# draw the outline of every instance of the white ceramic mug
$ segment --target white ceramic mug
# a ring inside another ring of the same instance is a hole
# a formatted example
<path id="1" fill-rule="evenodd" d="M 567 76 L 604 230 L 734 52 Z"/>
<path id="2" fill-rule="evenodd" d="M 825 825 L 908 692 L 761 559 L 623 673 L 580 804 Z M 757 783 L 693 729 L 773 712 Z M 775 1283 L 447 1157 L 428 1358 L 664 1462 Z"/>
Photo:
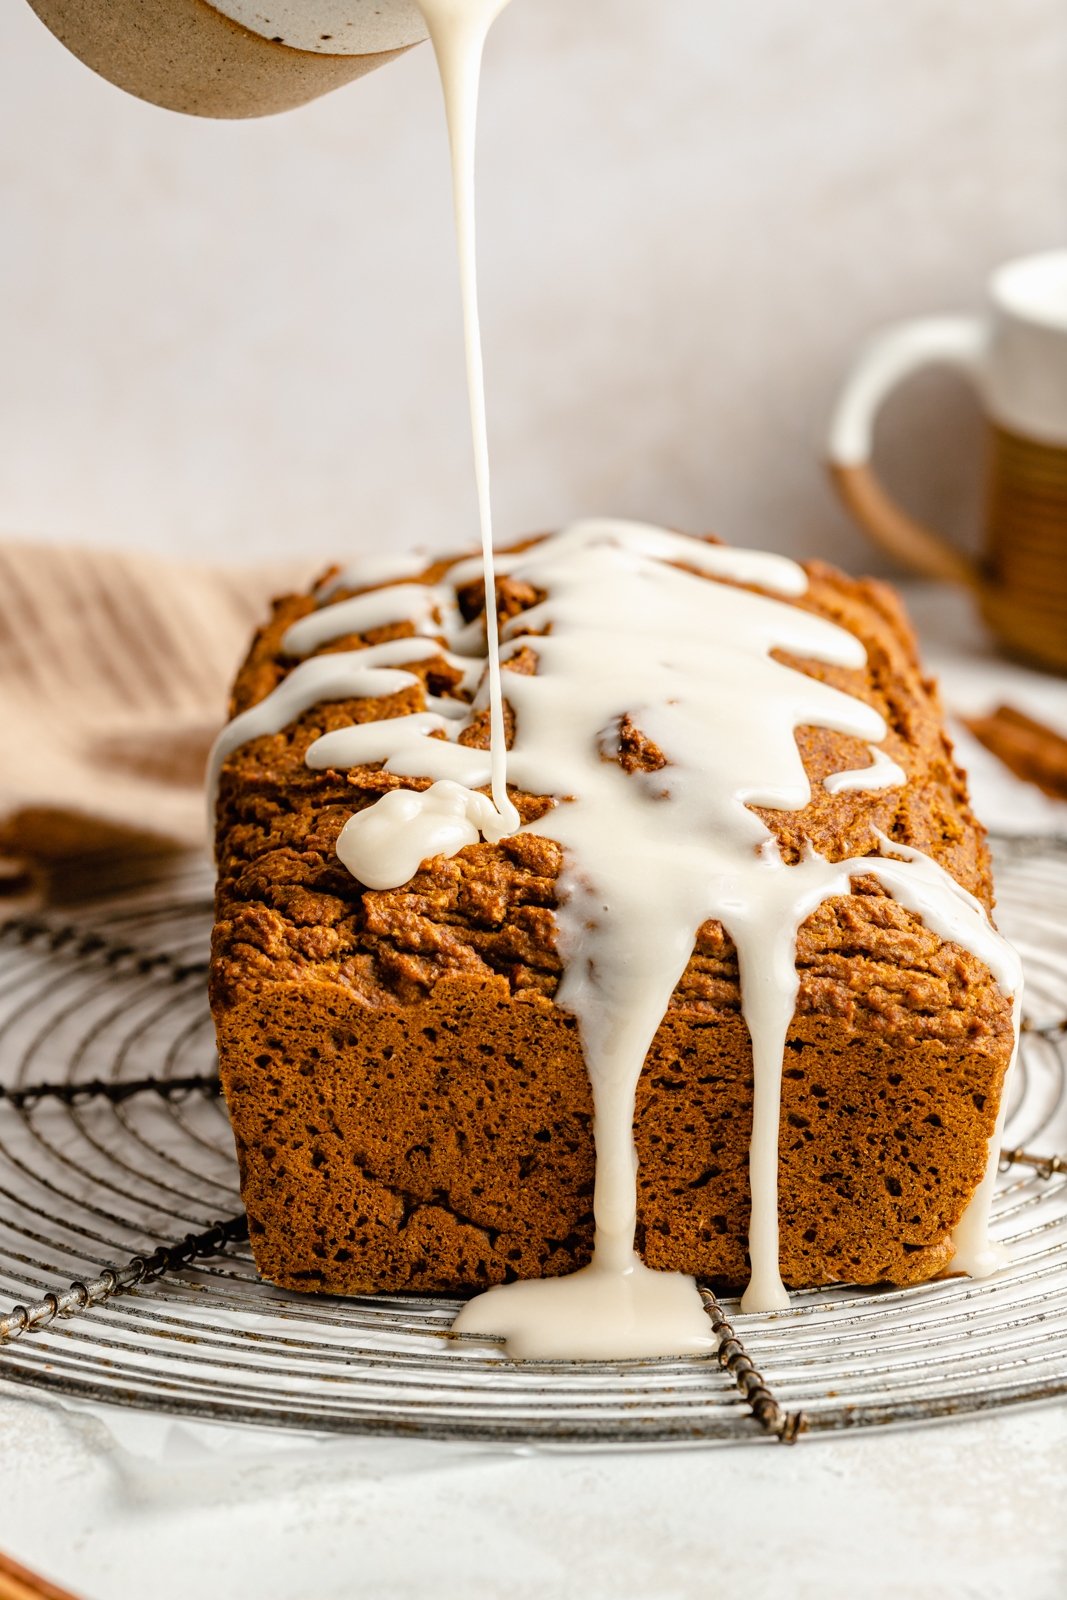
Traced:
<path id="1" fill-rule="evenodd" d="M 965 584 L 975 592 L 988 623 L 1009 648 L 1055 670 L 1067 671 L 1067 249 L 1019 259 L 999 268 L 990 279 L 987 311 L 979 316 L 939 316 L 904 322 L 879 333 L 861 352 L 838 400 L 830 427 L 829 462 L 833 479 L 848 508 L 873 538 L 903 562 L 922 574 Z M 952 366 L 967 375 L 978 390 L 990 426 L 985 551 L 982 561 L 973 560 L 909 515 L 888 496 L 871 468 L 873 420 L 886 397 L 905 377 L 928 365 Z"/>

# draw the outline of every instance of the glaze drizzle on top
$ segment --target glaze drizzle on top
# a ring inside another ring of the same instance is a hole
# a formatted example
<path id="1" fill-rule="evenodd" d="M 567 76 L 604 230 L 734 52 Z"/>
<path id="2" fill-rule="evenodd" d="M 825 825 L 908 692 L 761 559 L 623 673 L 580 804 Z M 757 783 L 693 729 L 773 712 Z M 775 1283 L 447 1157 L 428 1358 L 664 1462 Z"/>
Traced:
<path id="1" fill-rule="evenodd" d="M 794 734 L 801 725 L 836 730 L 878 747 L 888 731 L 875 708 L 774 658 L 776 653 L 850 669 L 865 664 L 865 648 L 852 633 L 794 604 L 808 586 L 804 570 L 785 558 L 713 545 L 640 524 L 584 522 L 500 562 L 504 571 L 545 598 L 504 625 L 502 657 L 532 653 L 535 671 L 506 674 L 516 730 L 506 764 L 517 788 L 556 799 L 529 830 L 559 841 L 565 857 L 557 919 L 564 972 L 556 1002 L 577 1014 L 594 1097 L 596 1238 L 593 1263 L 571 1277 L 502 1286 L 475 1298 L 457 1319 L 457 1330 L 504 1337 L 515 1356 L 578 1358 L 666 1355 L 707 1348 L 711 1333 L 692 1279 L 646 1270 L 635 1253 L 634 1096 L 645 1057 L 705 920 L 721 921 L 736 946 L 754 1067 L 749 1285 L 744 1310 L 773 1310 L 789 1303 L 778 1269 L 777 1167 L 782 1060 L 797 993 L 796 938 L 800 925 L 826 898 L 849 893 L 853 876 L 871 876 L 933 931 L 984 961 L 1006 994 L 1019 998 L 1019 962 L 980 904 L 932 859 L 881 836 L 878 853 L 833 863 L 813 852 L 789 866 L 754 806 L 796 812 L 812 795 Z M 491 779 L 489 753 L 456 742 L 486 704 L 485 641 L 460 615 L 456 592 L 474 576 L 470 562 L 460 562 L 433 588 L 402 584 L 324 606 L 289 630 L 284 646 L 293 653 L 389 620 L 408 620 L 416 637 L 302 661 L 271 695 L 233 722 L 219 740 L 215 765 L 247 738 L 284 728 L 316 700 L 388 694 L 417 680 L 402 667 L 443 648 L 474 692 L 473 702 L 430 701 L 428 711 L 328 732 L 309 747 L 308 765 L 340 769 L 375 761 L 400 776 L 434 780 L 428 789 L 392 791 L 345 823 L 337 853 L 362 884 L 390 889 L 407 881 L 423 859 L 499 835 L 499 813 L 483 792 Z M 997 1264 L 986 1237 L 990 1178 L 959 1227 L 955 1265 L 980 1275 Z M 624 716 L 660 749 L 667 765 L 628 774 L 612 756 Z M 887 782 L 883 759 L 868 772 L 871 788 Z"/>

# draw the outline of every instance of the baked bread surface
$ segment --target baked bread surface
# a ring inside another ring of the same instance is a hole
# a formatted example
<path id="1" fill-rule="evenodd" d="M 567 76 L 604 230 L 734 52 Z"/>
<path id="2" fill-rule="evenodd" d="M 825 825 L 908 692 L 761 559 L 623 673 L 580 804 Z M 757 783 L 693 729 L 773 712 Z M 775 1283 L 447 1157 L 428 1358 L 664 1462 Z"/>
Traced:
<path id="1" fill-rule="evenodd" d="M 225 761 L 219 788 L 217 913 L 211 965 L 211 1000 L 256 1263 L 265 1278 L 288 1288 L 349 1293 L 382 1290 L 472 1290 L 512 1278 L 571 1272 L 592 1255 L 592 1105 L 576 1019 L 553 1002 L 560 974 L 553 911 L 561 850 L 535 831 L 546 797 L 514 796 L 531 832 L 427 862 L 397 891 L 363 890 L 334 854 L 345 820 L 392 787 L 425 787 L 372 767 L 314 772 L 303 764 L 309 743 L 332 728 L 424 710 L 426 693 L 460 696 L 455 672 L 443 658 L 411 662 L 419 683 L 387 698 L 321 704 L 280 734 L 251 740 Z M 1012 1043 L 1012 1008 L 981 961 L 935 935 L 869 878 L 856 878 L 853 893 L 828 899 L 798 931 L 799 1000 L 786 1047 L 779 1156 L 781 1271 L 787 1285 L 921 1281 L 951 1266 L 951 1232 L 983 1174 Z M 650 1267 L 685 1271 L 722 1290 L 745 1285 L 752 1066 L 733 945 L 718 922 L 706 922 L 648 1056 L 637 1094 L 638 1247 Z M 868 766 L 868 747 L 850 736 L 804 727 L 796 735 L 813 790 L 802 812 L 760 811 L 790 863 L 810 846 L 832 861 L 879 852 L 876 831 L 928 854 L 991 908 L 989 854 L 900 603 L 889 588 L 811 562 L 803 607 L 845 626 L 864 642 L 869 660 L 862 671 L 794 663 L 878 708 L 889 729 L 883 748 L 909 775 L 903 788 L 829 794 L 821 781 L 830 773 Z M 280 649 L 285 629 L 316 606 L 309 594 L 279 599 L 236 678 L 231 715 L 261 701 L 295 665 Z M 619 760 L 628 770 L 662 765 L 663 755 L 624 718 Z M 325 650 L 351 650 L 413 633 L 405 622 L 332 641 Z M 503 578 L 496 589 L 502 619 L 536 603 L 536 592 Z M 484 609 L 480 584 L 460 596 L 468 617 Z M 461 741 L 488 745 L 487 715 Z M 532 670 L 532 656 L 518 655 L 509 670 Z"/>

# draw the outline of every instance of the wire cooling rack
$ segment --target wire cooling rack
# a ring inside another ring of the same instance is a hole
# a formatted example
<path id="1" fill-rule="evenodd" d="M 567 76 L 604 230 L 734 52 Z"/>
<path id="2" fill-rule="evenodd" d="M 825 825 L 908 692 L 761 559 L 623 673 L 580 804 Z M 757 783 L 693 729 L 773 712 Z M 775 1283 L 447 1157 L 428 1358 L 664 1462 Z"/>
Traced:
<path id="1" fill-rule="evenodd" d="M 414 1296 L 307 1297 L 275 1290 L 258 1281 L 246 1238 L 229 1126 L 219 1092 L 204 980 L 211 911 L 208 873 L 199 867 L 127 895 L 4 925 L 0 938 L 0 1312 L 0 1376 L 63 1394 L 180 1414 L 296 1429 L 404 1434 L 563 1446 L 723 1442 L 939 1418 L 1067 1394 L 1067 1165 L 1054 1154 L 1067 1143 L 1067 842 L 1005 841 L 998 845 L 999 921 L 1023 954 L 1028 982 L 1025 1035 L 1008 1130 L 1010 1154 L 996 1195 L 994 1233 L 1010 1247 L 1011 1266 L 984 1282 L 957 1279 L 901 1290 L 823 1290 L 796 1295 L 788 1312 L 742 1317 L 733 1302 L 705 1299 L 719 1342 L 718 1357 L 605 1364 L 510 1363 L 497 1346 L 449 1336 L 456 1301 Z"/>

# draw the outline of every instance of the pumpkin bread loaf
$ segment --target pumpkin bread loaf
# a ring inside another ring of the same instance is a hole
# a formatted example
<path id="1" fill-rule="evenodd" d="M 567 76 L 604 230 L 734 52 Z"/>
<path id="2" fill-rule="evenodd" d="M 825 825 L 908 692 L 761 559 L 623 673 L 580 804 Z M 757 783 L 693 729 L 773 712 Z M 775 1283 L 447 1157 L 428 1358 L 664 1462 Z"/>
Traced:
<path id="1" fill-rule="evenodd" d="M 591 1099 L 576 1019 L 554 1003 L 560 972 L 553 911 L 562 853 L 535 830 L 545 797 L 514 795 L 529 832 L 424 862 L 410 883 L 387 893 L 364 889 L 334 855 L 345 820 L 390 788 L 428 786 L 372 767 L 313 771 L 303 761 L 310 742 L 332 728 L 424 710 L 426 694 L 462 697 L 458 675 L 443 657 L 413 660 L 417 684 L 387 698 L 319 704 L 279 734 L 250 740 L 223 764 L 218 801 L 218 890 L 210 988 L 224 1089 L 232 1121 L 256 1261 L 264 1277 L 286 1288 L 339 1293 L 478 1289 L 513 1278 L 569 1273 L 591 1257 L 594 1160 Z M 951 1266 L 951 1232 L 983 1174 L 1013 1040 L 1011 1005 L 978 959 L 939 938 L 868 878 L 856 878 L 852 894 L 827 899 L 799 929 L 799 998 L 786 1049 L 780 1143 L 781 1271 L 787 1286 L 921 1281 Z M 722 1290 L 746 1284 L 752 1065 L 733 945 L 718 923 L 706 922 L 649 1053 L 637 1094 L 638 1248 L 650 1267 L 685 1271 Z M 870 762 L 862 742 L 824 729 L 797 732 L 813 795 L 802 812 L 760 811 L 790 863 L 810 845 L 831 860 L 878 853 L 877 833 L 926 852 L 989 908 L 992 898 L 988 852 L 945 733 L 935 686 L 922 675 L 911 631 L 891 590 L 812 562 L 803 606 L 858 635 L 869 657 L 860 671 L 796 662 L 802 669 L 876 706 L 890 730 L 883 748 L 908 774 L 902 788 L 827 793 L 822 778 Z M 316 607 L 310 594 L 279 599 L 236 678 L 231 714 L 258 703 L 293 669 L 280 644 L 287 627 Z M 662 754 L 625 718 L 618 760 L 629 770 L 662 764 Z M 325 651 L 351 650 L 413 633 L 407 621 L 330 642 Z M 502 619 L 535 604 L 538 595 L 503 577 L 495 596 Z M 459 594 L 468 619 L 484 609 L 480 584 Z M 488 717 L 477 718 L 462 742 L 488 745 Z M 437 564 L 421 580 L 436 583 L 446 568 Z"/>

